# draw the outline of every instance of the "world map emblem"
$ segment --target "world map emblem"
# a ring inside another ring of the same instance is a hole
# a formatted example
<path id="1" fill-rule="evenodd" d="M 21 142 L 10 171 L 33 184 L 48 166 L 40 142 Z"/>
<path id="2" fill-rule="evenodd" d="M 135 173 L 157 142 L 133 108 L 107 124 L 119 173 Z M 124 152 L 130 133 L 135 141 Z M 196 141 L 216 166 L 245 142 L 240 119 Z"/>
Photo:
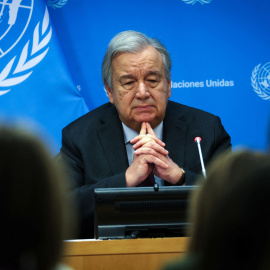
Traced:
<path id="1" fill-rule="evenodd" d="M 0 58 L 7 54 L 19 41 L 25 32 L 27 28 L 31 18 L 33 9 L 33 0 L 0 0 Z"/>
<path id="2" fill-rule="evenodd" d="M 193 5 L 198 2 L 203 5 L 204 4 L 210 4 L 208 3 L 212 2 L 212 0 L 181 0 L 187 4 L 192 4 Z"/>
<path id="3" fill-rule="evenodd" d="M 262 66 L 260 65 L 262 64 L 257 65 L 252 72 L 251 81 L 251 82 L 253 89 L 258 96 L 265 100 L 270 100 L 270 61 Z"/>

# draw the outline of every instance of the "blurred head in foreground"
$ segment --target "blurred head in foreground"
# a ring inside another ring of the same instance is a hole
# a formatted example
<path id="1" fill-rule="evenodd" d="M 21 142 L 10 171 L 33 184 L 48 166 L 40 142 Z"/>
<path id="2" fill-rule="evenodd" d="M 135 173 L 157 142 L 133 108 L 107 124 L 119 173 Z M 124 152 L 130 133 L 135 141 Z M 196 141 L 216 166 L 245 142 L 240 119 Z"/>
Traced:
<path id="1" fill-rule="evenodd" d="M 60 168 L 56 168 L 49 154 L 42 144 L 34 137 L 22 131 L 12 128 L 0 127 L 0 215 L 1 219 L 0 226 L 0 269 L 24 269 L 28 270 L 41 269 L 53 269 L 60 260 L 62 249 L 62 242 L 64 235 L 64 220 L 66 216 L 63 210 L 63 189 L 62 182 L 63 178 Z"/>
<path id="2" fill-rule="evenodd" d="M 270 269 L 270 156 L 260 153 L 255 153 L 247 151 L 242 151 L 223 155 L 219 158 L 208 168 L 206 181 L 201 179 L 200 186 L 195 192 L 191 200 L 191 226 L 190 230 L 191 240 L 189 250 L 190 254 L 195 254 L 199 255 L 199 269 Z"/>

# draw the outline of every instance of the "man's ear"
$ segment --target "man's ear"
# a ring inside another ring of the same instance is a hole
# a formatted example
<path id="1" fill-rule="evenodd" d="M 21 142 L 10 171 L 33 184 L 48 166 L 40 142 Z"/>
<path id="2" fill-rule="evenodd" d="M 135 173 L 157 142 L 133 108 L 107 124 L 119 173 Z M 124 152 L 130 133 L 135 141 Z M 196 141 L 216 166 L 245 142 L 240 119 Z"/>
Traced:
<path id="1" fill-rule="evenodd" d="M 112 91 L 113 91 L 107 84 L 105 87 L 107 94 L 109 98 L 110 103 L 114 104 L 114 100 Z"/>
<path id="2" fill-rule="evenodd" d="M 171 94 L 171 80 L 166 81 L 168 82 L 168 100 L 170 98 Z"/>

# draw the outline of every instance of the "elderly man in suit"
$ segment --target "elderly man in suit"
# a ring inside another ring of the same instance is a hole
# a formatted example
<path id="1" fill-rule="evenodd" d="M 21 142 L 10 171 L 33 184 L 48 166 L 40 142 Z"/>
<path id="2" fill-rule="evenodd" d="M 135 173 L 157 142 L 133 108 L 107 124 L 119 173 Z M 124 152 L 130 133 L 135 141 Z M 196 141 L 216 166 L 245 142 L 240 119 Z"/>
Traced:
<path id="1" fill-rule="evenodd" d="M 103 80 L 110 102 L 103 105 L 76 120 L 63 129 L 60 155 L 65 162 L 71 179 L 71 188 L 74 192 L 77 199 L 81 223 L 80 238 L 93 238 L 93 213 L 94 205 L 93 192 L 95 188 L 132 187 L 152 185 L 154 181 L 161 185 L 192 185 L 201 171 L 200 161 L 197 147 L 194 141 L 194 137 L 198 136 L 202 137 L 202 152 L 206 163 L 216 155 L 231 148 L 230 137 L 223 127 L 219 118 L 209 113 L 167 100 L 171 97 L 171 62 L 170 57 L 166 49 L 158 40 L 149 38 L 141 33 L 133 31 L 126 31 L 120 33 L 113 38 L 108 46 L 102 65 Z"/>

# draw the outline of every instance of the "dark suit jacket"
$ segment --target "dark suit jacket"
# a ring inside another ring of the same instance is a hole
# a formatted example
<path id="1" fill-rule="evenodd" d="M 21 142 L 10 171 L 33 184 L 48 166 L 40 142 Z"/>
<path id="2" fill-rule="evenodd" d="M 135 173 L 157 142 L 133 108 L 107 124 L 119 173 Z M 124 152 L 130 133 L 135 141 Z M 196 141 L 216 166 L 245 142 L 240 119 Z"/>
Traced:
<path id="1" fill-rule="evenodd" d="M 124 139 L 123 129 L 114 105 L 107 103 L 90 112 L 76 120 L 63 129 L 61 155 L 67 166 L 67 171 L 71 181 L 71 188 L 75 194 L 75 197 L 78 204 L 78 210 L 80 217 L 80 237 L 85 238 L 89 238 L 93 237 L 93 232 L 94 220 L 93 222 L 94 199 L 93 194 L 94 188 L 101 188 L 126 187 L 125 172 L 128 167 L 128 162 Z M 169 155 L 171 159 L 186 171 L 186 185 L 193 185 L 197 177 L 201 172 L 201 166 L 197 146 L 193 139 L 199 135 L 202 139 L 201 146 L 205 164 L 215 155 L 231 147 L 230 138 L 224 129 L 219 118 L 206 112 L 170 101 L 169 100 L 164 120 L 163 133 L 163 140 L 166 144 L 165 148 L 169 151 Z"/>

